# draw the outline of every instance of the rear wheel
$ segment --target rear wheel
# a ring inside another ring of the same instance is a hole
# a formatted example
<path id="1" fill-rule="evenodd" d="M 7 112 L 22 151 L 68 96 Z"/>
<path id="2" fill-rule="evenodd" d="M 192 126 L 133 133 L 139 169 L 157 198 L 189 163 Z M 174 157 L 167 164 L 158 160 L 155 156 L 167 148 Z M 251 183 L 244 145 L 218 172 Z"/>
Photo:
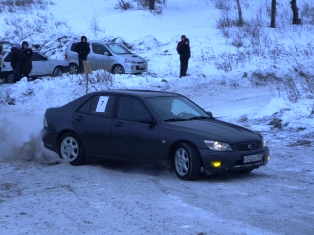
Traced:
<path id="1" fill-rule="evenodd" d="M 58 77 L 62 76 L 62 70 L 59 68 L 55 68 L 53 71 L 52 76 L 54 77 Z"/>
<path id="2" fill-rule="evenodd" d="M 8 75 L 7 76 L 5 80 L 7 81 L 5 82 L 11 84 L 14 83 L 14 75 L 15 74 L 11 73 Z"/>
<path id="3" fill-rule="evenodd" d="M 59 154 L 60 158 L 64 159 L 72 165 L 80 165 L 85 163 L 86 159 L 84 155 L 83 146 L 78 136 L 73 132 L 68 132 L 63 135 L 60 139 L 59 144 Z"/>
<path id="4" fill-rule="evenodd" d="M 69 66 L 69 73 L 72 74 L 78 74 L 79 70 L 78 72 L 78 65 L 77 65 L 73 63 L 72 62 Z"/>
<path id="5" fill-rule="evenodd" d="M 185 180 L 194 180 L 198 178 L 200 173 L 201 165 L 200 159 L 199 155 L 192 145 L 188 143 L 181 143 L 176 146 L 174 154 L 174 165 L 176 174 L 180 179 Z"/>
<path id="6" fill-rule="evenodd" d="M 115 74 L 124 74 L 124 68 L 120 65 L 115 65 L 112 70 L 112 73 Z"/>

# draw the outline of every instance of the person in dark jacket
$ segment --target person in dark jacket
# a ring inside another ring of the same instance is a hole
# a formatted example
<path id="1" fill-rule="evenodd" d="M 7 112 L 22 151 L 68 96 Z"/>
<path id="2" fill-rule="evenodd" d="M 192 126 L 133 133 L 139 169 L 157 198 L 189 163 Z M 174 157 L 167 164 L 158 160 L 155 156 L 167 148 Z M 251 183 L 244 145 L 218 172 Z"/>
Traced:
<path id="1" fill-rule="evenodd" d="M 184 43 L 179 47 L 178 52 L 180 55 L 180 77 L 188 75 L 186 74 L 188 67 L 188 62 L 191 55 L 190 48 L 190 43 L 188 38 L 185 38 Z"/>
<path id="2" fill-rule="evenodd" d="M 21 77 L 20 68 L 23 57 L 23 54 L 19 44 L 16 43 L 14 47 L 11 48 L 11 63 L 10 63 L 13 70 L 14 78 L 15 82 L 20 81 Z"/>
<path id="3" fill-rule="evenodd" d="M 180 40 L 177 44 L 177 48 L 176 49 L 179 54 L 179 48 L 182 44 L 183 46 L 184 41 L 186 38 L 186 36 L 184 35 L 181 36 L 181 42 Z"/>
<path id="4" fill-rule="evenodd" d="M 3 47 L 1 43 L 0 45 L 0 73 L 3 67 L 5 67 L 3 56 Z"/>
<path id="5" fill-rule="evenodd" d="M 20 69 L 21 73 L 21 77 L 27 77 L 27 81 L 29 81 L 29 75 L 31 72 L 33 67 L 32 66 L 32 57 L 33 53 L 32 49 L 28 48 L 27 48 L 23 50 L 24 56 L 25 57 L 23 57 Z"/>
<path id="6" fill-rule="evenodd" d="M 75 50 L 78 54 L 79 66 L 80 73 L 84 73 L 83 64 L 82 60 L 83 61 L 87 60 L 87 57 L 90 52 L 89 42 L 88 44 L 87 42 L 87 38 L 86 36 L 82 36 L 81 38 L 81 42 L 80 42 L 76 45 Z"/>

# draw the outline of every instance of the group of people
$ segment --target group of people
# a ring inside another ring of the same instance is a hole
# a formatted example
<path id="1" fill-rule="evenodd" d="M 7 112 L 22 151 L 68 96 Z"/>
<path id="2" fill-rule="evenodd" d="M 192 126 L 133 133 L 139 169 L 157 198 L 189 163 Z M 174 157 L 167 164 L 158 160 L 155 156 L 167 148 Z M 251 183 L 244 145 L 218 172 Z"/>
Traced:
<path id="1" fill-rule="evenodd" d="M 13 71 L 14 77 L 15 82 L 19 81 L 23 77 L 27 77 L 27 80 L 29 80 L 29 75 L 31 72 L 33 67 L 32 66 L 32 59 L 33 52 L 31 48 L 29 48 L 29 45 L 27 41 L 23 41 L 21 47 L 17 42 L 11 49 L 11 66 Z"/>
<path id="2" fill-rule="evenodd" d="M 182 41 L 178 42 L 176 50 L 180 56 L 180 78 L 186 76 L 187 76 L 188 62 L 191 55 L 190 48 L 190 42 L 188 38 L 184 35 L 181 36 L 181 40 Z"/>

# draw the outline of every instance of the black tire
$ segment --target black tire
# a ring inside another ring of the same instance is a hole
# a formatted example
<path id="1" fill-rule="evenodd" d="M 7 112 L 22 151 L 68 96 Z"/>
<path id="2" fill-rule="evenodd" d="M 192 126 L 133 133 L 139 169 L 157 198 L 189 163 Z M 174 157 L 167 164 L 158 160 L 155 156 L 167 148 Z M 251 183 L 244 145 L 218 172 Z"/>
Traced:
<path id="1" fill-rule="evenodd" d="M 179 143 L 176 147 L 174 153 L 174 166 L 177 177 L 181 179 L 182 180 L 196 180 L 199 176 L 201 168 L 201 163 L 199 155 L 192 145 L 188 143 Z"/>
<path id="2" fill-rule="evenodd" d="M 79 73 L 79 69 L 78 65 L 77 65 L 73 63 L 72 62 L 69 66 L 69 73 L 72 74 L 78 74 Z"/>
<path id="3" fill-rule="evenodd" d="M 86 158 L 84 155 L 83 145 L 82 145 L 80 140 L 78 136 L 73 132 L 70 132 L 63 134 L 59 141 L 58 147 L 60 159 L 61 158 L 65 160 L 70 163 L 70 164 L 75 166 L 84 164 L 86 160 Z"/>
<path id="4" fill-rule="evenodd" d="M 15 82 L 14 75 L 15 74 L 11 73 L 7 75 L 5 79 L 6 83 L 11 84 L 13 84 Z"/>
<path id="5" fill-rule="evenodd" d="M 58 77 L 62 76 L 62 70 L 60 68 L 56 67 L 57 68 L 54 68 L 52 75 L 52 77 Z"/>
<path id="6" fill-rule="evenodd" d="M 115 74 L 124 74 L 125 72 L 124 73 L 124 68 L 120 65 L 115 65 L 112 69 L 112 73 Z"/>

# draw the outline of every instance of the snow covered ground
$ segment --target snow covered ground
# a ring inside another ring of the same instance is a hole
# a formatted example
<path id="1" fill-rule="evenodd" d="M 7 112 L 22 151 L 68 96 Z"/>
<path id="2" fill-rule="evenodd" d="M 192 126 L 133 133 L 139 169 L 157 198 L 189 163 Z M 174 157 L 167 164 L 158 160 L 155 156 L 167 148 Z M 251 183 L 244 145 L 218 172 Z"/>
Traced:
<path id="1" fill-rule="evenodd" d="M 313 168 L 314 148 L 313 91 L 310 90 L 314 77 L 312 37 L 308 37 L 313 31 L 313 26 L 307 24 L 296 27 L 289 26 L 290 18 L 286 16 L 291 10 L 282 1 L 278 1 L 278 29 L 272 31 L 268 28 L 264 1 L 241 1 L 245 20 L 261 9 L 264 24 L 261 28 L 265 42 L 257 47 L 249 41 L 249 37 L 243 37 L 243 43 L 251 47 L 236 49 L 232 44 L 216 27 L 222 11 L 214 7 L 218 1 L 192 0 L 168 1 L 161 14 L 135 8 L 125 11 L 113 7 L 118 0 L 54 0 L 47 10 L 34 9 L 28 20 L 34 20 L 39 13 L 49 19 L 44 26 L 44 33 L 4 34 L 12 25 L 0 23 L 3 32 L 0 38 L 16 42 L 27 40 L 32 45 L 40 45 L 39 50 L 54 58 L 63 58 L 67 42 L 84 34 L 90 39 L 115 38 L 131 46 L 133 51 L 149 61 L 149 72 L 140 76 L 132 75 L 112 75 L 111 82 L 105 81 L 90 84 L 89 92 L 102 89 L 129 88 L 174 91 L 187 96 L 206 110 L 213 112 L 214 116 L 261 132 L 269 145 L 271 153 L 269 164 L 248 174 L 229 173 L 209 176 L 203 175 L 198 181 L 188 182 L 179 180 L 173 170 L 163 167 L 104 161 L 91 161 L 83 166 L 73 167 L 59 159 L 57 155 L 42 147 L 40 135 L 45 108 L 62 105 L 85 94 L 84 76 L 66 74 L 57 78 L 46 77 L 29 82 L 24 78 L 16 84 L 0 84 L 0 234 L 192 234 L 266 234 L 314 234 L 314 172 Z M 191 41 L 192 56 L 188 72 L 190 76 L 179 78 L 179 59 L 174 47 L 182 34 L 186 34 Z M 0 22 L 8 18 L 13 19 L 23 14 L 19 11 L 15 13 L 1 12 Z M 94 78 L 100 75 L 110 77 L 107 73 L 98 71 L 89 77 Z M 255 56 L 248 53 L 253 48 L 264 52 Z M 230 58 L 232 51 L 234 58 L 247 58 L 238 62 Z M 90 27 L 97 22 L 99 30 Z M 233 14 L 237 11 L 233 7 L 229 14 Z M 287 53 L 294 48 L 291 56 Z M 242 51 L 242 57 L 236 57 Z M 231 66 L 232 70 L 223 70 Z"/>

